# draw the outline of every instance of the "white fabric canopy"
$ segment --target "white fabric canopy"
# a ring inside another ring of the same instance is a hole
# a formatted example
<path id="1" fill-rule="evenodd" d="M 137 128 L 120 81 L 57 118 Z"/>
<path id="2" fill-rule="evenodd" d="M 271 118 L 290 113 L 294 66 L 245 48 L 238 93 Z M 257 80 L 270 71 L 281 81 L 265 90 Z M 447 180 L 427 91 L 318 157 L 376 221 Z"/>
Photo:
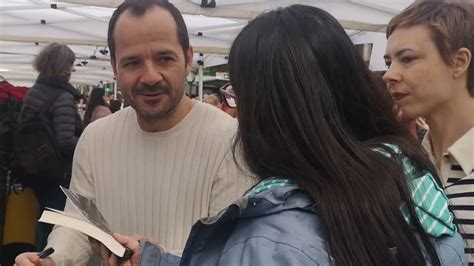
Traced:
<path id="1" fill-rule="evenodd" d="M 17 85 L 31 85 L 38 74 L 31 67 L 32 58 L 47 44 L 54 41 L 69 44 L 78 58 L 76 64 L 87 63 L 75 67 L 76 71 L 73 75 L 72 82 L 76 84 L 97 84 L 98 80 L 110 81 L 114 78 L 108 56 L 100 53 L 106 46 L 108 21 L 114 9 L 121 1 L 117 0 L 66 0 L 59 2 L 51 2 L 47 0 L 0 0 L 0 74 Z M 182 12 L 189 31 L 190 41 L 197 53 L 203 53 L 205 67 L 226 62 L 225 58 L 234 38 L 247 22 L 262 12 L 293 4 L 301 4 L 314 6 L 324 9 L 336 17 L 347 30 L 354 43 L 374 43 L 369 67 L 377 71 L 385 68 L 382 57 L 385 46 L 385 26 L 392 16 L 410 4 L 413 0 L 337 0 L 333 1 L 321 0 L 262 0 L 258 1 L 246 0 L 216 0 L 216 8 L 201 8 L 201 0 L 171 0 Z"/>

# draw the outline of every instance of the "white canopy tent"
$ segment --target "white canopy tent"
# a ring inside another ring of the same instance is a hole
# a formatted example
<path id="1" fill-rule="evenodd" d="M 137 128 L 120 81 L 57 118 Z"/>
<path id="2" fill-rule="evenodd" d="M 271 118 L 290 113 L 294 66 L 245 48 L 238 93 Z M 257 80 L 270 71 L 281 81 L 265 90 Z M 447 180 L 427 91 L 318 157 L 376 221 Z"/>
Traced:
<path id="1" fill-rule="evenodd" d="M 0 74 L 13 83 L 19 85 L 32 85 L 37 74 L 31 67 L 32 60 L 42 47 L 51 42 L 59 42 L 69 44 L 78 58 L 72 80 L 73 84 L 97 84 L 99 80 L 112 81 L 113 75 L 109 60 L 109 54 L 105 53 L 108 21 L 115 7 L 120 4 L 121 0 L 64 0 L 59 2 L 44 0 L 1 0 L 0 5 Z M 195 59 L 204 59 L 204 67 L 214 64 L 221 64 L 226 62 L 225 58 L 234 38 L 247 22 L 262 12 L 296 3 L 314 6 L 324 9 L 336 17 L 346 29 L 355 44 L 366 43 L 373 43 L 370 67 L 376 71 L 385 68 L 382 57 L 385 46 L 385 26 L 392 16 L 410 4 L 413 0 L 337 0 L 333 1 L 323 0 L 262 0 L 258 1 L 246 0 L 171 0 L 183 14 L 188 28 L 191 44 L 196 52 Z M 203 7 L 207 4 L 212 6 L 214 1 L 216 7 Z M 198 53 L 203 53 L 200 58 Z"/>

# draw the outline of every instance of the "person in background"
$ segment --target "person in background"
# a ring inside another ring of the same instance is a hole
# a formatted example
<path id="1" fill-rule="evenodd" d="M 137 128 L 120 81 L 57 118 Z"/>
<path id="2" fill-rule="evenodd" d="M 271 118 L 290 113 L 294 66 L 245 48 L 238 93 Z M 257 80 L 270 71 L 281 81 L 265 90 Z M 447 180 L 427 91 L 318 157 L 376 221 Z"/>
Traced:
<path id="1" fill-rule="evenodd" d="M 87 105 L 89 99 L 89 95 L 87 94 L 82 94 L 78 106 L 78 110 L 81 117 L 82 118 L 83 118 Z"/>
<path id="2" fill-rule="evenodd" d="M 83 95 L 82 102 L 83 105 L 87 106 L 89 99 L 89 95 L 87 94 L 85 95 Z"/>
<path id="3" fill-rule="evenodd" d="M 388 68 L 384 78 L 388 88 L 401 112 L 404 120 L 414 124 L 420 116 L 424 118 L 429 127 L 428 133 L 424 135 L 422 143 L 440 172 L 443 186 L 448 196 L 460 230 L 466 242 L 465 252 L 469 259 L 469 265 L 474 265 L 474 67 L 472 61 L 472 54 L 474 50 L 474 4 L 469 1 L 462 3 L 451 3 L 440 1 L 415 2 L 391 20 L 387 28 L 387 46 L 384 58 Z"/>
<path id="4" fill-rule="evenodd" d="M 65 197 L 59 187 L 60 186 L 69 187 L 73 155 L 78 141 L 83 129 L 82 121 L 78 112 L 76 102 L 81 98 L 81 94 L 69 83 L 75 59 L 75 54 L 68 46 L 56 43 L 52 43 L 44 48 L 37 56 L 33 62 L 33 66 L 39 73 L 35 83 L 26 96 L 24 100 L 19 118 L 19 122 L 27 118 L 30 113 L 40 112 L 50 102 L 50 106 L 46 107 L 47 111 L 47 116 L 51 117 L 51 121 L 54 128 L 55 140 L 64 162 L 64 172 L 56 173 L 55 176 L 39 176 L 34 178 L 37 182 L 31 185 L 38 200 L 40 211 L 47 207 L 59 210 L 64 209 L 65 201 Z M 47 237 L 52 229 L 52 225 L 42 223 L 38 223 L 37 228 L 39 237 L 37 246 L 40 250 L 45 246 Z"/>
<path id="5" fill-rule="evenodd" d="M 125 107 L 127 107 L 124 102 L 123 99 L 121 92 L 117 92 L 116 95 L 116 99 L 114 99 L 110 100 L 109 107 L 110 111 L 113 113 L 114 113 L 124 108 Z"/>
<path id="6" fill-rule="evenodd" d="M 114 113 L 122 109 L 121 108 L 122 103 L 120 101 L 116 100 L 112 100 L 109 104 L 109 109 L 111 113 Z"/>
<path id="7" fill-rule="evenodd" d="M 233 91 L 231 83 L 229 83 L 222 86 L 219 90 L 219 91 L 223 100 L 221 107 L 222 110 L 234 118 L 237 116 L 237 100 Z"/>
<path id="8" fill-rule="evenodd" d="M 91 91 L 89 102 L 88 102 L 84 116 L 84 125 L 86 126 L 91 123 L 98 119 L 106 116 L 111 114 L 110 110 L 106 103 L 105 89 L 101 88 L 95 88 Z"/>
<path id="9" fill-rule="evenodd" d="M 218 97 L 214 94 L 204 94 L 203 97 L 203 102 L 210 104 L 220 109 L 221 108 L 221 104 Z"/>
<path id="10" fill-rule="evenodd" d="M 108 41 L 112 67 L 123 96 L 130 106 L 90 124 L 81 137 L 75 154 L 71 190 L 95 201 L 98 208 L 113 229 L 128 234 L 148 235 L 158 240 L 170 251 L 182 251 L 194 221 L 202 217 L 212 216 L 247 191 L 255 181 L 239 169 L 233 159 L 231 148 L 237 128 L 237 122 L 221 111 L 207 104 L 189 99 L 184 95 L 186 78 L 192 67 L 193 48 L 189 45 L 189 37 L 183 17 L 177 8 L 166 0 L 125 0 L 114 12 L 109 22 Z M 50 257 L 40 260 L 36 253 L 24 253 L 16 258 L 16 266 L 31 265 L 98 265 L 98 257 L 106 264 L 111 253 L 103 246 L 94 244 L 98 253 L 91 246 L 87 236 L 68 228 L 56 226 L 48 238 L 48 246 L 56 250 Z M 65 211 L 77 214 L 77 210 L 67 202 Z"/>
<path id="11" fill-rule="evenodd" d="M 119 241 L 135 252 L 127 265 L 323 265 L 465 265 L 462 237 L 456 231 L 446 196 L 438 185 L 435 167 L 421 150 L 421 146 L 398 120 L 393 110 L 393 102 L 387 90 L 367 67 L 345 31 L 336 19 L 323 10 L 311 6 L 294 5 L 260 15 L 246 26 L 234 41 L 229 54 L 229 68 L 232 85 L 238 102 L 238 133 L 234 143 L 235 151 L 243 149 L 245 161 L 260 182 L 242 197 L 215 216 L 202 219 L 194 225 L 181 257 L 175 256 L 150 242 L 116 234 Z"/>
<path id="12" fill-rule="evenodd" d="M 113 99 L 114 101 L 114 94 L 113 92 L 109 92 L 106 94 L 105 101 L 108 105 Z"/>

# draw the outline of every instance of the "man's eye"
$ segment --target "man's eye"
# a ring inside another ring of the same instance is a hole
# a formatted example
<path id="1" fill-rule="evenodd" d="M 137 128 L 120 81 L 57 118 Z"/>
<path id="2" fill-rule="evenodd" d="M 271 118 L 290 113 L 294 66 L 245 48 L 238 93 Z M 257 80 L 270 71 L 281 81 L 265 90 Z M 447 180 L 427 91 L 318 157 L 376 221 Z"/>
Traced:
<path id="1" fill-rule="evenodd" d="M 385 66 L 388 68 L 390 68 L 391 65 L 391 61 L 385 61 Z"/>
<path id="2" fill-rule="evenodd" d="M 162 62 L 169 62 L 174 60 L 174 58 L 172 57 L 162 57 L 158 59 Z"/>
<path id="3" fill-rule="evenodd" d="M 127 61 L 129 62 L 125 62 L 123 65 L 123 67 L 130 67 L 138 65 L 140 63 L 137 61 Z"/>

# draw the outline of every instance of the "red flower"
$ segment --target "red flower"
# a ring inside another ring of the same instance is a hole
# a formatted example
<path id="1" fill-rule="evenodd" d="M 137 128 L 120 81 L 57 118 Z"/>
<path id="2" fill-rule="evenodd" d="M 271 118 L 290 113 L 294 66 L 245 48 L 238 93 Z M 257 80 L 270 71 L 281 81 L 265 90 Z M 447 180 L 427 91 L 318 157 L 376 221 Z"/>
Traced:
<path id="1" fill-rule="evenodd" d="M 8 93 L 15 87 L 9 83 L 5 81 L 0 83 L 0 92 Z"/>
<path id="2" fill-rule="evenodd" d="M 13 98 L 17 101 L 22 102 L 24 98 L 28 91 L 28 88 L 26 87 L 16 87 L 11 91 Z"/>
<path id="3" fill-rule="evenodd" d="M 0 133 L 5 133 L 10 131 L 15 128 L 16 123 L 21 109 L 22 102 L 24 97 L 27 92 L 28 88 L 24 87 L 16 87 L 5 81 L 1 82 L 0 83 Z"/>
<path id="4" fill-rule="evenodd" d="M 22 102 L 24 97 L 29 89 L 26 87 L 16 87 L 5 81 L 4 82 L 0 82 L 0 101 L 3 101 L 9 98 L 10 98 L 18 102 Z"/>
<path id="5" fill-rule="evenodd" d="M 4 102 L 3 101 L 9 98 L 9 94 L 5 92 L 2 92 L 0 89 L 0 102 Z"/>

